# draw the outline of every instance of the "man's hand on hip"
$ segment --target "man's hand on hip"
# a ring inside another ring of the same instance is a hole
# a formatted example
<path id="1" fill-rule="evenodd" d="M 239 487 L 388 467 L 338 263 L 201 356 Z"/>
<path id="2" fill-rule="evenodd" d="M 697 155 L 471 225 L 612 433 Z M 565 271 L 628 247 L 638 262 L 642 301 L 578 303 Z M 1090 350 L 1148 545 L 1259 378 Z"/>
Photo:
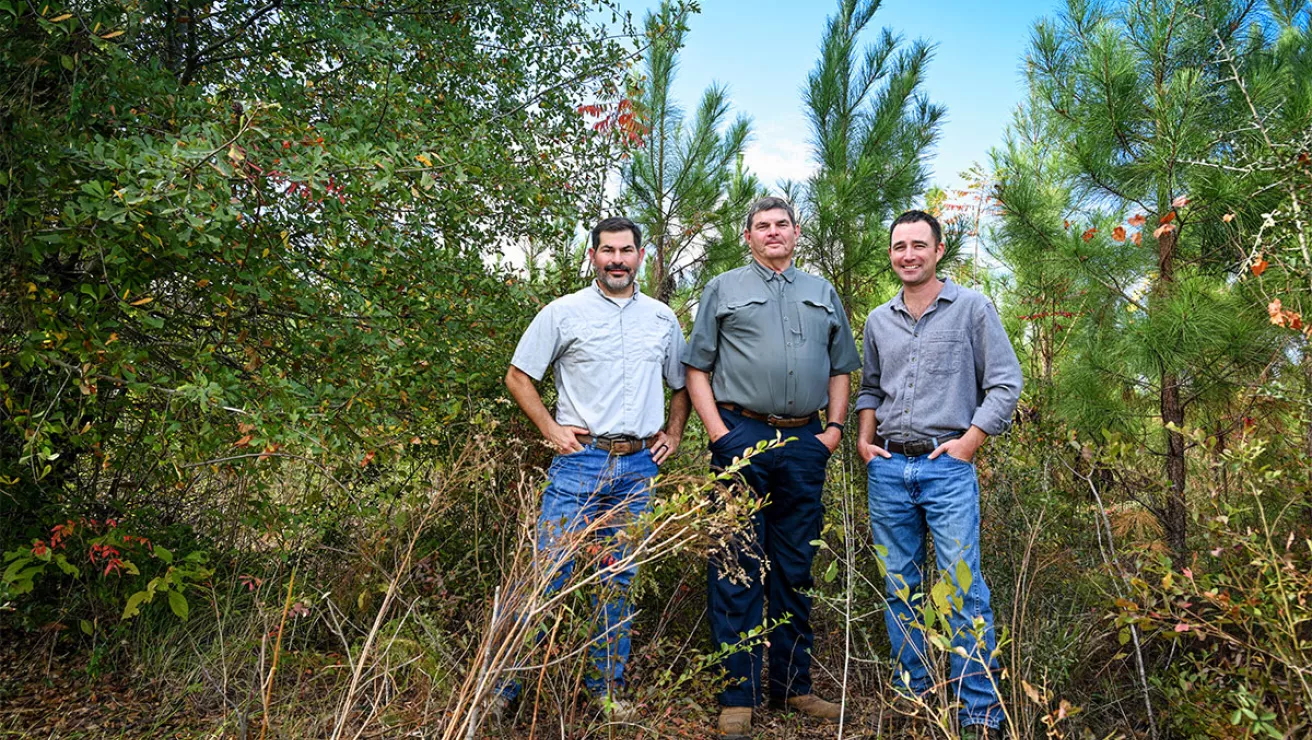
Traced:
<path id="1" fill-rule="evenodd" d="M 949 440 L 941 444 L 929 454 L 928 458 L 932 460 L 943 454 L 964 462 L 972 462 L 974 455 L 987 437 L 982 430 L 972 426 L 963 436 Z"/>
<path id="2" fill-rule="evenodd" d="M 660 430 L 655 436 L 651 448 L 651 454 L 653 461 L 658 465 L 662 464 L 676 452 L 681 442 L 681 436 L 676 436 L 668 433 L 664 430 Z"/>
<path id="3" fill-rule="evenodd" d="M 864 463 L 868 464 L 877 456 L 885 458 L 891 458 L 891 453 L 873 442 L 860 439 L 857 440 L 857 450 L 859 455 Z"/>
<path id="4" fill-rule="evenodd" d="M 558 454 L 564 455 L 583 451 L 583 445 L 577 440 L 577 435 L 586 435 L 590 433 L 587 429 L 575 426 L 563 426 L 553 422 L 546 436 L 548 441 Z"/>

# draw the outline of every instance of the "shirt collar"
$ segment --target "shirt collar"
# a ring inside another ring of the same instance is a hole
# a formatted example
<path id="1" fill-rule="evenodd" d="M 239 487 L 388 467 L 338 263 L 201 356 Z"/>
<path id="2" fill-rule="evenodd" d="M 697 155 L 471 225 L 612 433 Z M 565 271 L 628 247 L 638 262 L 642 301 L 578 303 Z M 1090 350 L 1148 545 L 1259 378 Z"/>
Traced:
<path id="1" fill-rule="evenodd" d="M 781 278 L 791 284 L 795 279 L 797 272 L 794 264 L 791 263 L 783 272 L 777 272 L 761 264 L 758 260 L 752 259 L 751 264 L 763 281 L 768 282 Z"/>
<path id="2" fill-rule="evenodd" d="M 631 296 L 626 299 L 615 299 L 603 292 L 599 286 L 595 277 L 590 284 L 591 290 L 600 298 L 622 308 L 638 300 L 639 296 L 643 295 L 637 287 L 636 280 L 634 286 L 634 290 Z"/>
<path id="3" fill-rule="evenodd" d="M 945 277 L 941 279 L 945 282 L 934 302 L 926 311 L 927 312 L 933 308 L 940 301 L 953 302 L 958 296 L 961 289 L 949 278 Z M 892 301 L 890 307 L 908 314 L 910 313 L 906 306 L 904 298 L 904 289 L 900 289 Z"/>

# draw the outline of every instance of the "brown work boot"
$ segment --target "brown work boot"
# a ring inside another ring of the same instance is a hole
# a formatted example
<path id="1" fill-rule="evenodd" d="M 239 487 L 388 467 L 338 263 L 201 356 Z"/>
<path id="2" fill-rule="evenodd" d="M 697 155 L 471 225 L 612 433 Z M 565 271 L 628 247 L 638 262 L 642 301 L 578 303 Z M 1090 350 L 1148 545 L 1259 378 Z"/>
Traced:
<path id="1" fill-rule="evenodd" d="M 787 707 L 810 717 L 831 721 L 837 721 L 842 713 L 841 705 L 824 700 L 813 694 L 807 694 L 788 698 L 785 703 Z"/>
<path id="2" fill-rule="evenodd" d="M 751 731 L 752 707 L 723 707 L 719 715 L 718 725 L 719 735 L 726 740 L 749 740 Z"/>

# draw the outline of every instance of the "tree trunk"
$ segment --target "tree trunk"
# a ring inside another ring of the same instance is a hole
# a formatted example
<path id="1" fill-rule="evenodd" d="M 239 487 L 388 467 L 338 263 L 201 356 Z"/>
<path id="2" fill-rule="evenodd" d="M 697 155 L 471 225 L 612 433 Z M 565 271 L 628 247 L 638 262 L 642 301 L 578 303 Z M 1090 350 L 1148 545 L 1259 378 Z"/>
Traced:
<path id="1" fill-rule="evenodd" d="M 1166 429 L 1167 452 L 1166 457 L 1166 470 L 1169 486 L 1164 507 L 1162 523 L 1168 545 L 1177 564 L 1183 561 L 1186 555 L 1187 514 L 1185 494 L 1186 467 L 1184 435 L 1178 430 L 1184 423 L 1184 412 L 1180 401 L 1179 378 L 1173 373 L 1163 373 L 1161 379 L 1161 415 L 1164 426 L 1172 423 L 1177 429 Z"/>
<path id="2" fill-rule="evenodd" d="M 1166 368 L 1164 359 L 1160 379 L 1160 411 L 1167 444 L 1165 466 L 1169 486 L 1161 515 L 1166 540 L 1177 566 L 1184 562 L 1186 556 L 1187 518 L 1187 507 L 1185 495 L 1186 475 L 1185 442 L 1180 429 L 1184 423 L 1185 417 L 1180 395 L 1179 376 Z M 1173 230 L 1161 234 L 1158 241 L 1159 280 L 1155 290 L 1159 301 L 1169 296 L 1173 279 L 1174 255 L 1178 232 Z"/>

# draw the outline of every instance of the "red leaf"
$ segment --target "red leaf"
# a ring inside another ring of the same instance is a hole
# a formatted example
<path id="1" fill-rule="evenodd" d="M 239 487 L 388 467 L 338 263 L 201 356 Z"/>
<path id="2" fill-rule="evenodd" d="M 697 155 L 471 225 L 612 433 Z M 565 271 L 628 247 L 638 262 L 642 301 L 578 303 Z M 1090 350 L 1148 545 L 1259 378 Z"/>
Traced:
<path id="1" fill-rule="evenodd" d="M 1142 240 L 1142 232 L 1137 232 L 1133 235 L 1132 240 L 1133 244 L 1140 247 Z"/>
<path id="2" fill-rule="evenodd" d="M 1191 626 L 1185 623 L 1179 623 L 1174 628 L 1175 632 L 1179 633 L 1188 632 L 1193 628 Z"/>
<path id="3" fill-rule="evenodd" d="M 1155 238 L 1160 238 L 1164 234 L 1175 230 L 1174 224 L 1164 223 L 1156 229 L 1153 234 Z"/>
<path id="4" fill-rule="evenodd" d="M 1126 229 L 1122 226 L 1118 226 L 1114 228 L 1112 237 L 1114 241 L 1119 243 L 1124 241 L 1126 238 Z"/>
<path id="5" fill-rule="evenodd" d="M 1146 222 L 1146 218 L 1141 214 L 1136 214 L 1129 218 L 1128 221 L 1129 225 L 1133 227 L 1140 227 Z"/>
<path id="6" fill-rule="evenodd" d="M 245 436 L 241 437 L 238 441 L 234 443 L 233 447 L 245 447 L 249 445 L 253 438 L 253 434 L 246 434 Z"/>
<path id="7" fill-rule="evenodd" d="M 1252 264 L 1251 269 L 1254 275 L 1260 277 L 1267 268 L 1269 263 L 1263 258 L 1260 258 Z"/>
<path id="8" fill-rule="evenodd" d="M 1086 242 L 1091 241 L 1098 230 L 1095 228 L 1090 228 L 1083 233 L 1081 238 Z"/>
<path id="9" fill-rule="evenodd" d="M 1276 298 L 1271 301 L 1268 306 L 1268 313 L 1271 319 L 1271 323 L 1279 325 L 1283 324 L 1283 316 L 1282 303 L 1280 299 Z"/>
<path id="10" fill-rule="evenodd" d="M 365 454 L 360 464 L 361 467 L 366 467 L 374 458 L 377 452 L 373 451 L 369 451 L 369 452 Z"/>
<path id="11" fill-rule="evenodd" d="M 1190 200 L 1186 195 L 1180 195 L 1172 201 L 1172 208 L 1181 208 L 1188 204 Z"/>
<path id="12" fill-rule="evenodd" d="M 1162 216 L 1159 222 L 1161 224 L 1169 224 L 1175 219 L 1176 215 L 1176 211 L 1169 211 L 1166 215 Z"/>

